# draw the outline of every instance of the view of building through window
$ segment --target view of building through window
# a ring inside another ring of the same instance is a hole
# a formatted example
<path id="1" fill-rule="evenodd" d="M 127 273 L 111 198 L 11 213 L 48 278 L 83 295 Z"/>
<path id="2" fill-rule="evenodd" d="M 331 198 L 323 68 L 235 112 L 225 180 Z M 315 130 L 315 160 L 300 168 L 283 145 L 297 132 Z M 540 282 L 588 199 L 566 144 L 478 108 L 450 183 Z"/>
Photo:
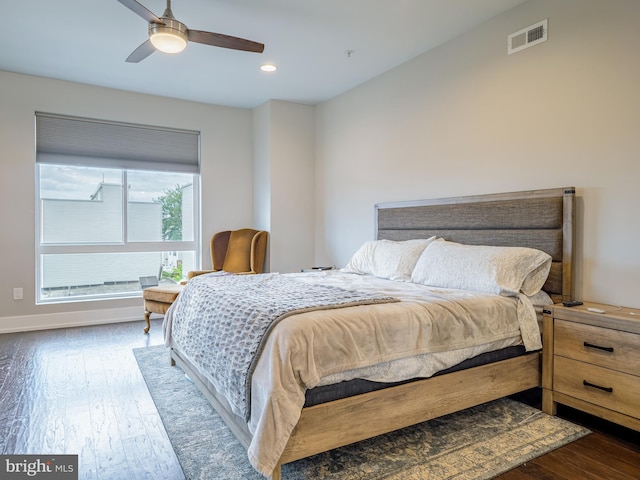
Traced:
<path id="1" fill-rule="evenodd" d="M 173 283 L 181 281 L 189 271 L 196 268 L 196 175 L 182 173 L 83 167 L 64 165 L 39 164 L 39 209 L 38 302 L 125 296 L 139 293 L 141 289 L 141 277 L 151 277 L 160 283 Z"/>

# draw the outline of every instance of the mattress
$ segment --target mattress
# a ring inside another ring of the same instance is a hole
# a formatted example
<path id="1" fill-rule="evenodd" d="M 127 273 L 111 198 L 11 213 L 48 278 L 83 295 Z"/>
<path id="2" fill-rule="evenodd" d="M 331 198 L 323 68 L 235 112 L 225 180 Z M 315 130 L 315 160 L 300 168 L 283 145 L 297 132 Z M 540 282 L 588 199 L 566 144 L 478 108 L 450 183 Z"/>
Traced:
<path id="1" fill-rule="evenodd" d="M 333 384 L 322 385 L 306 391 L 304 407 L 308 407 L 378 390 L 416 381 L 423 378 L 420 377 L 396 382 L 379 382 L 358 378 Z M 512 358 L 526 354 L 526 348 L 522 345 L 518 345 L 480 354 L 451 367 L 436 372 L 433 377 L 463 370 Z"/>

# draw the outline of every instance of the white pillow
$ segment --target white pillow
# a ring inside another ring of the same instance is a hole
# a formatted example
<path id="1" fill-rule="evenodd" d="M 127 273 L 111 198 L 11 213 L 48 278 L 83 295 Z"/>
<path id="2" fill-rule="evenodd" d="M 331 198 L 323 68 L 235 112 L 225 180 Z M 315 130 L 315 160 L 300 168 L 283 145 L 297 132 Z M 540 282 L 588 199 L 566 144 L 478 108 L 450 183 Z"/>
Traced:
<path id="1" fill-rule="evenodd" d="M 363 274 L 369 274 L 377 277 L 394 280 L 407 281 L 411 280 L 411 274 L 418 259 L 423 251 L 436 237 L 425 239 L 416 239 L 404 241 L 379 240 L 366 242 L 356 252 L 342 271 Z"/>
<path id="2" fill-rule="evenodd" d="M 537 293 L 532 296 L 529 296 L 529 298 L 534 306 L 534 307 L 538 307 L 542 308 L 543 306 L 552 305 L 554 303 L 551 297 L 543 290 L 539 290 Z"/>
<path id="3" fill-rule="evenodd" d="M 425 249 L 417 262 L 411 277 L 412 282 L 431 286 L 479 291 L 509 296 L 516 296 L 520 291 L 529 296 L 536 294 L 542 287 L 549 273 L 552 259 L 550 255 L 537 249 L 521 247 L 474 246 L 445 241 L 432 243 Z"/>
<path id="4" fill-rule="evenodd" d="M 542 321 L 543 311 L 545 307 L 553 304 L 554 303 L 550 296 L 543 290 L 541 290 L 533 296 L 528 296 L 535 310 L 538 321 Z"/>

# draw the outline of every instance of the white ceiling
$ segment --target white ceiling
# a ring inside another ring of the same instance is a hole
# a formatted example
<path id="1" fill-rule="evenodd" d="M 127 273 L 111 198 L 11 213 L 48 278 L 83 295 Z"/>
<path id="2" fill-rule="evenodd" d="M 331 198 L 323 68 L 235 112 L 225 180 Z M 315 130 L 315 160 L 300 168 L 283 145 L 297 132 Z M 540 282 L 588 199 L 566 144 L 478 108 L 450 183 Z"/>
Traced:
<path id="1" fill-rule="evenodd" d="M 146 21 L 115 0 L 14 0 L 2 2 L 3 24 L 0 34 L 0 70 L 22 73 L 214 104 L 252 108 L 270 99 L 284 100 L 312 105 L 340 94 L 433 48 L 526 0 L 173 0 L 172 9 L 175 17 L 193 29 L 211 31 L 244 38 L 266 44 L 264 53 L 258 54 L 190 43 L 182 54 L 169 55 L 156 52 L 139 64 L 125 63 L 127 56 L 148 38 Z M 145 7 L 160 17 L 166 6 L 166 0 L 139 0 Z M 259 68 L 262 63 L 275 63 L 280 68 L 274 73 L 263 73 Z"/>

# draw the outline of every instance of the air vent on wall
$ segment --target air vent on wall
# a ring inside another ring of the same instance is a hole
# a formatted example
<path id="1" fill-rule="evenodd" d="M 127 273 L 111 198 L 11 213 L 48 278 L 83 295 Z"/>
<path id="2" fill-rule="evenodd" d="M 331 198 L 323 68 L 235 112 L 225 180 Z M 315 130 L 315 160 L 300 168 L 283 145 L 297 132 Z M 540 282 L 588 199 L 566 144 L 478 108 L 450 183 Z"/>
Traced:
<path id="1" fill-rule="evenodd" d="M 542 21 L 518 31 L 508 36 L 508 55 L 543 42 L 547 40 L 547 34 L 548 18 Z"/>

